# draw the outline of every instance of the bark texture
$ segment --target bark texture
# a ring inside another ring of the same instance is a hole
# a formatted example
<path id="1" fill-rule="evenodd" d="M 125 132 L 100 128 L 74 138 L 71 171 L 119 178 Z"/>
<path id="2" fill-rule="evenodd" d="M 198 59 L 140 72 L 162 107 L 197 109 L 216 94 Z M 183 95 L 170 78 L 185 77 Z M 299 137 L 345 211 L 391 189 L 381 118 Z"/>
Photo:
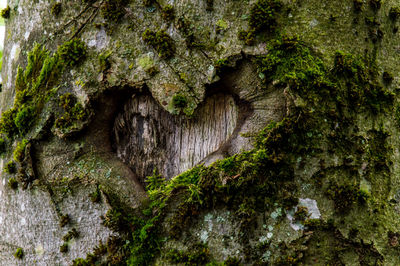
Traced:
<path id="1" fill-rule="evenodd" d="M 398 32 L 400 12 L 398 1 L 264 0 L 202 1 L 83 0 L 53 1 L 10 0 L 2 71 L 3 89 L 0 95 L 2 118 L 13 109 L 11 124 L 20 128 L 11 137 L 1 126 L 6 148 L 1 157 L 0 208 L 0 265 L 72 265 L 91 265 L 89 253 L 97 253 L 96 261 L 117 265 L 173 264 L 266 265 L 399 265 L 400 207 L 399 139 L 400 109 L 398 102 L 400 37 Z M 36 43 L 45 50 L 42 61 L 32 56 Z M 37 89 L 35 95 L 21 92 L 21 72 L 25 79 L 23 88 Z M 155 175 L 152 182 L 145 182 L 155 168 L 166 181 Z M 72 41 L 75 45 L 65 55 L 61 48 Z M 25 110 L 39 110 L 29 120 Z M 13 160 L 17 171 L 5 171 Z M 23 257 L 13 256 L 20 247 L 23 251 Z M 18 123 L 22 119 L 30 127 L 24 128 Z M 32 61 L 41 67 L 33 72 Z M 55 74 L 52 62 L 61 69 Z M 182 104 L 175 104 L 179 96 Z"/>

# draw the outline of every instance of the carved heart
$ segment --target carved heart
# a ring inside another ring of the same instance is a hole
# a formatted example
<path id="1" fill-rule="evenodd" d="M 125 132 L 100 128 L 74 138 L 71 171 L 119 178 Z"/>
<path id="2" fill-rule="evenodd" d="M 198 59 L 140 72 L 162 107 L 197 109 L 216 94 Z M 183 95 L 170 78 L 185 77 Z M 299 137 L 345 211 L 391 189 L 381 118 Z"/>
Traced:
<path id="1" fill-rule="evenodd" d="M 189 119 L 183 116 L 172 115 L 166 111 L 155 101 L 151 95 L 135 95 L 125 104 L 122 112 L 117 115 L 114 125 L 115 149 L 119 158 L 129 165 L 142 181 L 147 176 L 151 175 L 155 167 L 164 177 L 169 179 L 201 162 L 214 153 L 220 150 L 233 134 L 238 123 L 239 109 L 231 95 L 219 93 L 206 98 L 204 102 L 196 111 L 194 117 Z"/>

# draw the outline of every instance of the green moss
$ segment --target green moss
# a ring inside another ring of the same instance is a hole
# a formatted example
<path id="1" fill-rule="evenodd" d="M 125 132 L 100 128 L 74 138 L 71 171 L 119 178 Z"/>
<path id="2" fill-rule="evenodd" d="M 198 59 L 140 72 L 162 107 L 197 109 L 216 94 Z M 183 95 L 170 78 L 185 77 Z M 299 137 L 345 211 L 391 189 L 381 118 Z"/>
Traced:
<path id="1" fill-rule="evenodd" d="M 172 105 L 177 109 L 183 109 L 187 106 L 188 102 L 187 98 L 185 96 L 178 94 L 176 95 L 174 95 L 172 99 Z"/>
<path id="2" fill-rule="evenodd" d="M 249 26 L 257 32 L 264 31 L 264 30 L 269 31 L 273 30 L 277 25 L 276 16 L 283 4 L 278 0 L 259 0 L 251 7 L 250 13 Z"/>
<path id="3" fill-rule="evenodd" d="M 101 192 L 99 188 L 97 187 L 95 191 L 89 194 L 89 196 L 90 200 L 94 203 L 100 203 L 101 201 Z"/>
<path id="4" fill-rule="evenodd" d="M 5 165 L 4 170 L 4 172 L 10 174 L 14 174 L 16 171 L 16 166 L 15 162 L 11 161 L 10 161 Z"/>
<path id="5" fill-rule="evenodd" d="M 375 11 L 379 10 L 380 9 L 382 4 L 382 0 L 369 0 L 370 7 Z"/>
<path id="6" fill-rule="evenodd" d="M 302 222 L 304 222 L 309 216 L 308 212 L 308 208 L 303 206 L 299 206 L 296 211 L 294 215 L 294 217 L 295 221 Z"/>
<path id="7" fill-rule="evenodd" d="M 10 138 L 18 133 L 18 129 L 15 124 L 14 119 L 14 118 L 16 114 L 16 109 L 14 108 L 11 109 L 3 112 L 0 121 L 0 132 Z"/>
<path id="8" fill-rule="evenodd" d="M 14 118 L 14 123 L 18 130 L 20 135 L 23 136 L 28 133 L 34 124 L 36 116 L 37 116 L 35 108 L 37 107 L 35 106 L 23 104 L 19 109 Z"/>
<path id="9" fill-rule="evenodd" d="M 8 180 L 8 185 L 11 189 L 15 190 L 18 189 L 18 181 L 13 177 Z"/>
<path id="10" fill-rule="evenodd" d="M 56 16 L 56 17 L 61 13 L 62 9 L 62 4 L 60 3 L 54 3 L 51 8 L 51 11 L 52 15 Z"/>
<path id="11" fill-rule="evenodd" d="M 26 139 L 23 139 L 22 141 L 18 143 L 13 153 L 13 159 L 17 162 L 22 162 L 24 160 L 25 156 L 25 149 L 27 145 L 30 142 Z"/>
<path id="12" fill-rule="evenodd" d="M 143 0 L 143 2 L 144 6 L 149 7 L 153 5 L 154 4 L 154 0 Z"/>
<path id="13" fill-rule="evenodd" d="M 112 22 L 118 22 L 122 19 L 126 12 L 125 10 L 126 6 L 129 2 L 128 0 L 105 0 L 101 7 L 101 13 L 106 20 Z"/>
<path id="14" fill-rule="evenodd" d="M 172 5 L 167 5 L 162 9 L 161 14 L 163 19 L 167 21 L 171 21 L 174 20 L 175 16 L 175 14 L 174 9 Z"/>
<path id="15" fill-rule="evenodd" d="M 214 1 L 215 0 L 205 0 L 206 2 L 206 11 L 213 11 Z"/>
<path id="16" fill-rule="evenodd" d="M 230 257 L 224 261 L 223 265 L 226 266 L 237 266 L 241 265 L 240 260 L 239 258 L 235 257 Z"/>
<path id="17" fill-rule="evenodd" d="M 173 56 L 175 52 L 175 45 L 172 39 L 165 31 L 161 30 L 155 32 L 148 29 L 146 29 L 144 33 L 142 35 L 142 39 L 147 43 L 153 47 L 158 53 L 160 57 L 165 59 L 169 58 Z"/>
<path id="18" fill-rule="evenodd" d="M 126 221 L 122 213 L 117 209 L 115 209 L 111 208 L 113 209 L 109 209 L 104 217 L 103 221 L 103 225 L 113 230 L 117 231 L 122 230 L 122 229 L 126 223 Z"/>
<path id="19" fill-rule="evenodd" d="M 99 58 L 100 71 L 102 72 L 109 69 L 111 67 L 111 63 L 109 59 L 112 53 L 112 51 L 107 51 L 109 52 L 104 52 L 99 55 L 98 60 Z"/>
<path id="20" fill-rule="evenodd" d="M 363 0 L 353 0 L 354 11 L 355 10 L 357 12 L 361 12 L 362 10 L 362 9 L 364 2 Z"/>
<path id="21" fill-rule="evenodd" d="M 216 22 L 216 30 L 217 34 L 218 34 L 228 29 L 228 22 L 222 19 L 221 19 Z"/>
<path id="22" fill-rule="evenodd" d="M 391 20 L 396 21 L 400 16 L 400 7 L 398 6 L 394 6 L 396 7 L 391 7 L 389 12 L 389 16 Z"/>
<path id="23" fill-rule="evenodd" d="M 214 66 L 218 75 L 220 73 L 229 65 L 229 61 L 226 57 L 225 59 L 221 59 L 217 60 L 214 64 Z"/>
<path id="24" fill-rule="evenodd" d="M 7 7 L 1 10 L 0 14 L 2 18 L 6 19 L 10 18 L 10 14 L 11 10 L 9 6 L 7 4 Z"/>
<path id="25" fill-rule="evenodd" d="M 63 240 L 66 242 L 70 241 L 71 239 L 75 238 L 75 239 L 79 237 L 79 232 L 74 228 L 72 228 L 67 234 L 63 236 Z"/>
<path id="26" fill-rule="evenodd" d="M 366 204 L 370 196 L 368 192 L 359 189 L 357 186 L 348 184 L 343 185 L 331 184 L 327 191 L 328 196 L 334 201 L 336 211 L 341 214 L 349 212 L 355 203 Z"/>
<path id="27" fill-rule="evenodd" d="M 394 78 L 392 74 L 386 71 L 384 71 L 382 76 L 383 80 L 383 81 L 386 85 L 390 85 L 392 82 Z"/>
<path id="28" fill-rule="evenodd" d="M 89 116 L 88 110 L 83 107 L 81 103 L 77 101 L 76 97 L 70 93 L 66 93 L 59 97 L 59 105 L 64 110 L 59 115 L 55 122 L 55 127 L 63 131 L 67 131 L 74 128 L 77 124 L 86 120 Z"/>
<path id="29" fill-rule="evenodd" d="M 280 0 L 259 0 L 251 7 L 250 11 L 249 26 L 249 31 L 240 30 L 239 33 L 238 38 L 244 41 L 248 45 L 252 45 L 256 34 L 262 32 L 272 32 L 276 28 L 277 24 L 277 17 L 278 13 L 282 7 L 282 4 Z"/>
<path id="30" fill-rule="evenodd" d="M 175 249 L 172 249 L 167 252 L 165 256 L 167 260 L 171 263 L 177 264 L 179 263 L 183 263 L 186 265 L 203 265 L 209 262 L 209 249 L 204 245 L 199 244 L 193 247 L 192 247 L 187 251 L 183 251 Z"/>
<path id="31" fill-rule="evenodd" d="M 17 248 L 16 252 L 14 253 L 14 257 L 18 259 L 22 259 L 24 255 L 23 249 L 21 248 Z"/>
<path id="32" fill-rule="evenodd" d="M 78 258 L 73 260 L 73 264 L 71 265 L 76 266 L 89 266 L 91 265 L 89 261 L 82 258 Z"/>
<path id="33" fill-rule="evenodd" d="M 1 137 L 0 138 L 0 154 L 4 153 L 5 152 L 7 148 L 7 144 L 5 139 Z"/>
<path id="34" fill-rule="evenodd" d="M 70 218 L 68 214 L 63 214 L 65 215 L 61 215 L 60 218 L 60 223 L 59 221 L 60 227 L 65 227 L 66 225 L 70 223 Z"/>
<path id="35" fill-rule="evenodd" d="M 153 175 L 146 178 L 146 190 L 150 191 L 155 190 L 157 190 L 165 187 L 166 183 L 166 179 L 160 175 L 156 169 L 153 170 Z"/>
<path id="36" fill-rule="evenodd" d="M 68 247 L 68 243 L 63 243 L 60 247 L 60 252 L 63 253 L 67 253 L 69 249 Z"/>
<path id="37" fill-rule="evenodd" d="M 36 123 L 38 115 L 42 110 L 44 105 L 51 96 L 53 89 L 63 70 L 63 66 L 57 54 L 50 56 L 46 49 L 36 43 L 33 49 L 28 52 L 28 63 L 25 70 L 19 67 L 17 73 L 15 84 L 16 95 L 13 108 L 3 113 L 0 122 L 0 132 L 4 134 L 11 139 L 18 134 L 23 137 L 31 130 Z"/>
<path id="38" fill-rule="evenodd" d="M 86 44 L 78 38 L 75 38 L 71 40 L 66 42 L 60 46 L 58 48 L 57 52 L 60 57 L 60 59 L 64 65 L 69 66 L 76 66 L 86 58 L 87 50 Z"/>

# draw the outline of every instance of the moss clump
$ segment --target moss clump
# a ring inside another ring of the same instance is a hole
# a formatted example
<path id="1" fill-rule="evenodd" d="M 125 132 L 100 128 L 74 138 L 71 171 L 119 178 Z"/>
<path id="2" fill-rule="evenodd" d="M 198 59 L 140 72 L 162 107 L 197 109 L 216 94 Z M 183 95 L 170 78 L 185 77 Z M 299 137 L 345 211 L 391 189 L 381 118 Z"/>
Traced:
<path id="1" fill-rule="evenodd" d="M 394 78 L 392 74 L 386 71 L 384 71 L 382 77 L 383 81 L 386 85 L 390 85 L 392 82 Z"/>
<path id="2" fill-rule="evenodd" d="M 277 26 L 276 16 L 278 12 L 282 7 L 282 3 L 278 0 L 258 0 L 252 8 L 251 7 L 250 14 L 249 25 L 255 32 L 266 31 L 270 31 Z"/>
<path id="3" fill-rule="evenodd" d="M 13 108 L 4 112 L 3 111 L 0 121 L 0 132 L 4 134 L 10 138 L 18 133 L 18 129 L 15 124 L 14 119 L 16 113 L 16 109 Z"/>
<path id="4" fill-rule="evenodd" d="M 185 96 L 178 94 L 176 95 L 174 95 L 172 99 L 172 105 L 177 109 L 183 109 L 187 106 L 188 102 L 187 98 Z"/>
<path id="5" fill-rule="evenodd" d="M 66 93 L 59 97 L 59 106 L 62 107 L 63 111 L 55 121 L 55 127 L 63 131 L 67 131 L 75 128 L 77 124 L 86 120 L 89 116 L 88 110 L 83 107 L 81 103 L 77 101 L 76 97 L 70 93 Z"/>
<path id="6" fill-rule="evenodd" d="M 391 20 L 396 21 L 400 16 L 400 7 L 398 6 L 394 7 L 391 7 L 389 12 L 389 16 Z"/>
<path id="7" fill-rule="evenodd" d="M 67 234 L 63 236 L 63 240 L 66 242 L 67 242 L 74 238 L 78 238 L 79 236 L 79 232 L 74 228 L 72 228 Z"/>
<path id="8" fill-rule="evenodd" d="M 245 41 L 247 45 L 253 44 L 254 40 L 256 34 L 260 32 L 272 32 L 276 28 L 277 24 L 277 15 L 279 11 L 282 7 L 282 4 L 280 0 L 258 0 L 252 7 L 250 11 L 249 26 L 249 31 L 240 30 L 238 37 L 239 39 Z"/>
<path id="9" fill-rule="evenodd" d="M 25 70 L 18 68 L 15 84 L 16 94 L 13 107 L 2 114 L 0 121 L 0 132 L 4 134 L 11 139 L 18 135 L 23 136 L 27 134 L 35 124 L 39 113 L 42 111 L 44 104 L 48 101 L 59 78 L 63 70 L 63 65 L 57 52 L 52 57 L 40 44 L 35 44 L 34 48 L 28 52 L 28 63 Z"/>
<path id="10" fill-rule="evenodd" d="M 13 153 L 13 159 L 17 162 L 22 162 L 24 160 L 25 156 L 25 149 L 27 145 L 30 142 L 26 139 L 23 139 L 22 141 L 18 143 Z"/>
<path id="11" fill-rule="evenodd" d="M 103 220 L 103 225 L 113 230 L 117 231 L 124 227 L 124 226 L 127 223 L 121 211 L 117 209 L 111 208 L 113 209 L 108 210 Z"/>
<path id="12" fill-rule="evenodd" d="M 60 247 L 60 252 L 63 253 L 67 253 L 69 249 L 68 247 L 68 243 L 63 243 Z"/>
<path id="13" fill-rule="evenodd" d="M 28 133 L 34 124 L 37 113 L 36 112 L 36 106 L 31 105 L 27 104 L 23 104 L 19 109 L 14 118 L 14 123 L 18 130 L 21 136 L 23 136 Z"/>
<path id="14" fill-rule="evenodd" d="M 223 265 L 226 266 L 237 266 L 241 265 L 240 260 L 239 258 L 235 257 L 229 257 L 229 258 L 225 260 Z"/>
<path id="15" fill-rule="evenodd" d="M 220 59 L 215 62 L 214 65 L 217 74 L 221 73 L 229 64 L 229 60 L 226 58 L 224 59 Z"/>
<path id="16" fill-rule="evenodd" d="M 171 21 L 174 20 L 175 16 L 174 7 L 171 5 L 166 5 L 161 11 L 162 18 L 167 21 Z"/>
<path id="17" fill-rule="evenodd" d="M 108 21 L 115 22 L 115 23 L 120 21 L 126 13 L 125 9 L 126 5 L 130 2 L 127 0 L 106 0 L 101 7 L 101 13 L 106 20 Z"/>
<path id="18" fill-rule="evenodd" d="M 101 193 L 99 188 L 95 188 L 97 189 L 93 192 L 89 194 L 89 196 L 90 200 L 94 203 L 98 203 L 101 202 Z"/>
<path id="19" fill-rule="evenodd" d="M 386 109 L 392 103 L 394 98 L 393 93 L 381 86 L 377 78 L 377 72 L 376 68 L 372 63 L 368 66 L 359 58 L 341 51 L 337 51 L 335 55 L 334 68 L 333 70 L 335 74 L 345 79 L 349 94 L 348 97 L 350 102 L 353 102 L 354 107 L 368 106 L 375 111 L 379 111 L 382 109 Z"/>
<path id="20" fill-rule="evenodd" d="M 209 262 L 209 249 L 204 245 L 199 244 L 199 245 L 192 247 L 189 250 L 191 251 L 183 251 L 175 249 L 172 249 L 167 252 L 165 256 L 168 261 L 175 264 L 183 263 L 186 265 L 203 265 Z"/>
<path id="21" fill-rule="evenodd" d="M 62 4 L 60 3 L 54 3 L 51 8 L 51 11 L 52 15 L 56 16 L 56 17 L 61 13 L 62 9 Z"/>
<path id="22" fill-rule="evenodd" d="M 214 0 L 206 0 L 206 11 L 211 11 L 213 10 Z"/>
<path id="23" fill-rule="evenodd" d="M 99 58 L 100 71 L 103 72 L 107 70 L 111 67 L 111 63 L 109 57 L 111 56 L 112 52 L 113 51 L 107 51 L 109 52 L 104 52 L 99 55 L 98 60 Z"/>
<path id="24" fill-rule="evenodd" d="M 75 38 L 71 40 L 66 42 L 62 45 L 58 47 L 58 51 L 57 52 L 63 64 L 67 66 L 75 66 L 79 64 L 82 60 L 86 58 L 87 50 L 86 44 L 78 38 Z"/>
<path id="25" fill-rule="evenodd" d="M 7 163 L 4 168 L 4 172 L 10 174 L 14 174 L 16 171 L 16 166 L 15 162 L 11 161 Z"/>
<path id="26" fill-rule="evenodd" d="M 0 137 L 0 154 L 4 153 L 6 150 L 7 146 L 6 142 L 4 138 Z"/>
<path id="27" fill-rule="evenodd" d="M 0 14 L 2 18 L 6 19 L 10 18 L 10 14 L 11 10 L 9 6 L 7 4 L 7 7 L 1 10 Z"/>
<path id="28" fill-rule="evenodd" d="M 369 3 L 371 7 L 374 11 L 376 11 L 380 9 L 382 4 L 382 0 L 370 0 Z"/>
<path id="29" fill-rule="evenodd" d="M 17 248 L 16 252 L 14 253 L 14 257 L 18 259 L 22 259 L 24 255 L 23 249 L 21 248 Z"/>
<path id="30" fill-rule="evenodd" d="M 335 210 L 339 213 L 347 213 L 355 203 L 360 202 L 358 203 L 365 204 L 369 197 L 369 193 L 365 192 L 366 191 L 361 190 L 354 185 L 343 185 L 331 184 L 327 191 L 327 195 L 334 201 Z"/>
<path id="31" fill-rule="evenodd" d="M 362 9 L 364 2 L 363 0 L 353 0 L 354 11 L 355 10 L 357 12 L 361 12 L 362 10 Z"/>
<path id="32" fill-rule="evenodd" d="M 59 221 L 60 227 L 64 227 L 68 224 L 70 223 L 70 218 L 68 214 L 64 214 L 66 215 L 61 215 L 60 218 L 60 223 Z"/>
<path id="33" fill-rule="evenodd" d="M 150 191 L 152 190 L 156 190 L 165 186 L 166 182 L 165 178 L 160 175 L 156 169 L 153 170 L 153 175 L 147 177 L 145 182 L 146 184 L 146 190 Z"/>
<path id="34" fill-rule="evenodd" d="M 173 56 L 175 52 L 175 47 L 174 43 L 172 39 L 164 30 L 160 30 L 156 32 L 146 29 L 144 33 L 142 35 L 142 39 L 147 43 L 153 47 L 158 53 L 160 57 L 165 59 L 169 58 Z"/>
<path id="35" fill-rule="evenodd" d="M 16 190 L 18 187 L 18 181 L 13 177 L 8 180 L 8 185 L 11 189 Z"/>
<path id="36" fill-rule="evenodd" d="M 154 0 L 143 0 L 143 2 L 144 6 L 149 7 L 153 5 L 154 4 Z"/>
<path id="37" fill-rule="evenodd" d="M 299 206 L 296 211 L 294 215 L 294 217 L 295 221 L 299 222 L 303 222 L 309 217 L 308 208 L 303 206 Z"/>

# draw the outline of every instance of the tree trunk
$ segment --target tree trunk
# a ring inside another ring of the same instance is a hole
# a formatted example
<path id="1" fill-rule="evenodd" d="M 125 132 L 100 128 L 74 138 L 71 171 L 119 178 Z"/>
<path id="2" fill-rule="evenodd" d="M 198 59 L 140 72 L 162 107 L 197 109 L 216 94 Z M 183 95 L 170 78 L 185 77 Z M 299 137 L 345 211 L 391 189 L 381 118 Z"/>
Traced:
<path id="1" fill-rule="evenodd" d="M 2 180 L 0 187 L 0 265 L 94 265 L 101 262 L 118 265 L 224 264 L 317 265 L 400 265 L 398 250 L 400 237 L 398 151 L 400 118 L 397 98 L 399 47 L 398 22 L 400 6 L 396 1 L 362 0 L 324 1 L 266 0 L 234 1 L 210 0 L 175 1 L 109 0 L 43 1 L 9 0 L 10 13 L 7 19 L 2 73 L 1 112 Z"/>

